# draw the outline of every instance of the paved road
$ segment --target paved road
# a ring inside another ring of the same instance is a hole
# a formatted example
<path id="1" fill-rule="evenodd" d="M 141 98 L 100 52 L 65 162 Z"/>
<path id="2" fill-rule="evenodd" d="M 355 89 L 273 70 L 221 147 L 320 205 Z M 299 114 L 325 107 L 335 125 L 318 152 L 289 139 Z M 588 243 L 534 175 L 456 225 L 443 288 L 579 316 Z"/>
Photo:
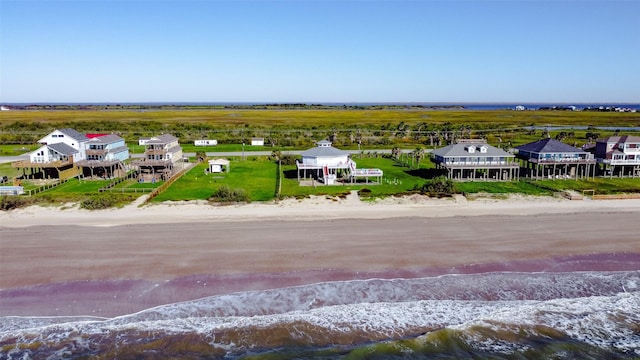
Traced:
<path id="1" fill-rule="evenodd" d="M 22 154 L 24 155 L 14 156 L 0 156 L 0 164 L 5 163 L 9 163 L 22 160 L 28 159 L 28 155 L 26 154 Z"/>
<path id="2" fill-rule="evenodd" d="M 244 153 L 240 151 L 238 152 L 206 152 L 207 157 L 241 157 Z M 18 156 L 0 156 L 0 164 L 7 163 L 28 159 L 28 154 L 23 154 Z M 271 155 L 272 151 L 245 151 L 244 156 L 266 156 Z M 383 154 L 387 154 L 391 153 L 391 149 L 378 149 L 374 150 L 362 150 L 365 152 L 375 152 Z M 299 155 L 306 150 L 292 150 L 290 151 L 282 151 L 283 154 Z M 141 152 L 136 154 L 131 154 L 131 158 L 140 158 L 144 156 Z M 359 150 L 344 150 L 350 154 L 358 154 Z M 194 152 L 187 152 L 183 154 L 188 157 L 196 156 Z M 413 150 L 407 149 L 403 149 L 402 152 L 407 153 L 411 152 Z M 432 150 L 425 150 L 426 152 L 430 152 Z"/>

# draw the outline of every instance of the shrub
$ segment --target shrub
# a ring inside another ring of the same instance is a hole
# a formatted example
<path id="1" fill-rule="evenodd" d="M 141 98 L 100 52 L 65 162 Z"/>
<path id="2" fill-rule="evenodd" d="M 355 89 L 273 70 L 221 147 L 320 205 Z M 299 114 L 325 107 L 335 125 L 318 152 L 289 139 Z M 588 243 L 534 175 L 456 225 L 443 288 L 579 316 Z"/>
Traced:
<path id="1" fill-rule="evenodd" d="M 450 196 L 455 193 L 455 189 L 453 181 L 445 176 L 439 176 L 432 179 L 431 182 L 427 183 L 422 186 L 421 192 L 429 194 L 431 196 Z"/>
<path id="2" fill-rule="evenodd" d="M 80 202 L 80 208 L 91 210 L 98 210 L 121 206 L 134 200 L 137 195 L 133 194 L 121 194 L 107 193 L 103 193 L 98 195 L 94 195 L 85 199 Z"/>
<path id="3" fill-rule="evenodd" d="M 292 154 L 285 154 L 281 156 L 281 161 L 282 165 L 294 165 L 296 164 L 297 156 Z"/>
<path id="4" fill-rule="evenodd" d="M 33 199 L 17 196 L 4 195 L 0 197 L 0 210 L 6 211 L 23 207 L 28 206 L 34 203 Z"/>
<path id="5" fill-rule="evenodd" d="M 102 195 L 95 195 L 97 196 L 92 196 L 80 202 L 80 207 L 84 209 L 91 210 L 97 210 L 109 208 L 115 206 L 115 202 L 113 198 L 114 197 L 110 197 Z"/>
<path id="6" fill-rule="evenodd" d="M 250 199 L 243 189 L 233 189 L 227 186 L 222 186 L 214 192 L 212 196 L 209 200 L 216 202 L 246 202 Z"/>

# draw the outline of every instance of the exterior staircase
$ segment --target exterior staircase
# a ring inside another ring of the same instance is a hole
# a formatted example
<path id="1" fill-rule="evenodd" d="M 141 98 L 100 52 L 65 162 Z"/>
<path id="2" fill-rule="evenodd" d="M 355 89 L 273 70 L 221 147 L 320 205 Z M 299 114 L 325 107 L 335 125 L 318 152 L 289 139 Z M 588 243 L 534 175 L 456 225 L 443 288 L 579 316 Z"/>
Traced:
<path id="1" fill-rule="evenodd" d="M 66 180 L 72 178 L 80 176 L 82 172 L 81 168 L 77 166 L 74 166 L 70 168 L 65 170 L 61 170 L 59 173 L 59 178 L 61 182 Z"/>

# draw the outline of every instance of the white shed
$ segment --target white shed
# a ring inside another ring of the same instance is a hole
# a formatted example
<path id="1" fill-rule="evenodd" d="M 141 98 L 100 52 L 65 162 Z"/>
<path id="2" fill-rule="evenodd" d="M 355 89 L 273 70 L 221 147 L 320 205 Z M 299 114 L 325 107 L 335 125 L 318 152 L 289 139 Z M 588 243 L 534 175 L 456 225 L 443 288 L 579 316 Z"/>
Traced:
<path id="1" fill-rule="evenodd" d="M 230 165 L 230 161 L 225 159 L 213 159 L 208 161 L 208 165 L 209 165 L 208 169 L 210 173 L 214 173 L 229 172 Z"/>
<path id="2" fill-rule="evenodd" d="M 251 141 L 251 145 L 254 146 L 264 146 L 264 138 L 252 138 Z"/>

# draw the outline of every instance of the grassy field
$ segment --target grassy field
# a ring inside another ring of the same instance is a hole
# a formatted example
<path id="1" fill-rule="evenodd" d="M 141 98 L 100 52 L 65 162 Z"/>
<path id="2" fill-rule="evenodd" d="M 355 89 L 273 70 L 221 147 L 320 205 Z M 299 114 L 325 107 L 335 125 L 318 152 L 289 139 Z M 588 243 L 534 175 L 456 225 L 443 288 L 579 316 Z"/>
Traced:
<path id="1" fill-rule="evenodd" d="M 386 157 L 371 157 L 359 158 L 354 158 L 358 168 L 377 168 L 382 170 L 384 174 L 382 184 L 369 184 L 361 182 L 356 184 L 347 183 L 338 185 L 326 186 L 321 183 L 316 183 L 316 186 L 300 186 L 297 180 L 297 171 L 295 165 L 292 165 L 283 167 L 284 175 L 281 195 L 284 197 L 302 197 L 310 195 L 341 195 L 346 194 L 353 190 L 359 190 L 366 189 L 371 191 L 362 194 L 363 196 L 374 197 L 381 197 L 410 192 L 427 182 L 434 172 L 433 166 L 429 160 L 423 160 L 420 167 L 415 169 L 410 169 L 397 161 Z"/>
<path id="2" fill-rule="evenodd" d="M 407 109 L 343 109 L 337 107 L 329 109 L 200 109 L 166 110 L 29 110 L 0 112 L 0 144 L 32 145 L 40 138 L 56 128 L 71 127 L 85 133 L 120 133 L 129 144 L 136 144 L 139 137 L 156 135 L 167 132 L 176 135 L 188 150 L 187 145 L 196 139 L 215 139 L 219 141 L 218 151 L 239 151 L 242 141 L 248 142 L 251 137 L 264 137 L 268 145 L 272 143 L 279 148 L 307 148 L 317 140 L 333 136 L 335 145 L 347 149 L 357 148 L 358 142 L 368 147 L 377 148 L 393 145 L 406 146 L 431 144 L 430 133 L 435 131 L 443 139 L 450 136 L 485 137 L 492 144 L 521 144 L 543 136 L 542 131 L 525 131 L 523 126 L 582 125 L 621 127 L 640 126 L 640 113 L 593 112 L 589 111 L 514 111 L 508 110 L 488 111 Z M 565 142 L 582 144 L 586 141 L 584 130 L 574 130 Z M 8 150 L 0 148 L 6 155 L 15 154 L 14 145 Z M 596 131 L 602 136 L 611 135 L 613 131 Z M 132 152 L 142 152 L 136 145 L 132 145 Z M 233 146 L 236 150 L 223 149 L 227 145 Z M 554 131 L 549 136 L 555 136 L 561 131 Z"/>
<path id="3" fill-rule="evenodd" d="M 275 198 L 276 182 L 276 163 L 263 159 L 257 159 L 252 161 L 233 161 L 230 166 L 230 173 L 211 174 L 205 173 L 208 164 L 204 163 L 195 166 L 166 190 L 152 200 L 156 202 L 188 200 L 208 200 L 217 188 L 225 185 L 234 189 L 238 188 L 244 190 L 251 201 L 266 201 Z"/>
<path id="4" fill-rule="evenodd" d="M 640 127 L 640 113 L 545 111 L 488 111 L 368 108 L 360 109 L 335 107 L 327 109 L 248 109 L 80 110 L 37 110 L 0 112 L 0 156 L 19 155 L 37 148 L 36 141 L 55 128 L 71 127 L 86 133 L 119 133 L 127 140 L 132 154 L 142 154 L 145 147 L 137 145 L 137 138 L 168 132 L 180 137 L 184 152 L 241 152 L 245 141 L 244 151 L 300 150 L 312 147 L 317 140 L 332 137 L 337 148 L 357 150 L 359 141 L 367 154 L 382 148 L 390 149 L 395 146 L 406 149 L 439 147 L 430 140 L 439 139 L 445 143 L 453 137 L 485 137 L 489 144 L 504 148 L 509 148 L 547 137 L 563 136 L 562 142 L 579 147 L 586 143 L 588 133 L 603 137 L 615 134 L 615 130 L 576 129 L 554 130 L 539 129 L 529 130 L 525 126 L 552 126 L 556 125 L 630 127 Z M 231 172 L 222 174 L 205 174 L 206 164 L 197 165 L 153 201 L 209 199 L 215 190 L 223 186 L 243 190 L 251 201 L 266 201 L 275 198 L 277 165 L 263 157 L 231 158 Z M 418 168 L 414 169 L 388 158 L 355 155 L 354 159 L 360 168 L 380 168 L 385 172 L 382 184 L 350 184 L 331 186 L 299 186 L 294 165 L 284 167 L 281 197 L 301 197 L 309 195 L 341 195 L 353 190 L 367 189 L 372 197 L 412 192 L 431 180 L 437 173 L 428 159 L 423 160 Z M 613 179 L 600 178 L 590 181 L 560 180 L 555 181 L 483 182 L 455 183 L 455 191 L 468 194 L 481 193 L 501 194 L 512 193 L 546 195 L 565 190 L 594 190 L 598 193 L 640 192 L 640 179 Z M 95 194 L 104 183 L 74 180 L 38 196 L 61 200 Z M 161 184 L 140 184 L 128 180 L 115 188 L 151 188 Z M 217 139 L 220 145 L 207 147 L 193 146 L 193 139 Z M 8 164 L 0 164 L 0 174 L 13 178 L 18 172 Z M 265 137 L 268 146 L 247 146 L 250 137 Z M 623 133 L 640 135 L 640 131 Z"/>
<path id="5" fill-rule="evenodd" d="M 176 123 L 187 125 L 194 125 L 246 127 L 263 127 L 284 126 L 296 128 L 311 128 L 315 126 L 364 126 L 403 122 L 410 124 L 425 122 L 432 124 L 508 124 L 512 126 L 537 125 L 587 125 L 610 126 L 640 126 L 640 113 L 550 111 L 472 110 L 387 109 L 342 109 L 338 107 L 334 109 L 272 109 L 268 110 L 250 109 L 158 110 L 99 110 L 29 110 L 4 112 L 0 114 L 0 126 L 5 127 L 13 123 L 40 124 L 46 127 L 71 125 L 80 123 L 85 124 L 96 130 L 118 130 L 109 126 L 113 125 L 128 124 L 145 124 L 150 125 Z"/>
<path id="6" fill-rule="evenodd" d="M 507 182 L 459 182 L 455 183 L 455 188 L 457 192 L 465 194 L 476 194 L 480 193 L 495 194 L 503 194 L 516 193 L 520 194 L 542 196 L 553 195 L 554 191 L 550 189 L 538 186 L 535 182 L 523 181 Z"/>

